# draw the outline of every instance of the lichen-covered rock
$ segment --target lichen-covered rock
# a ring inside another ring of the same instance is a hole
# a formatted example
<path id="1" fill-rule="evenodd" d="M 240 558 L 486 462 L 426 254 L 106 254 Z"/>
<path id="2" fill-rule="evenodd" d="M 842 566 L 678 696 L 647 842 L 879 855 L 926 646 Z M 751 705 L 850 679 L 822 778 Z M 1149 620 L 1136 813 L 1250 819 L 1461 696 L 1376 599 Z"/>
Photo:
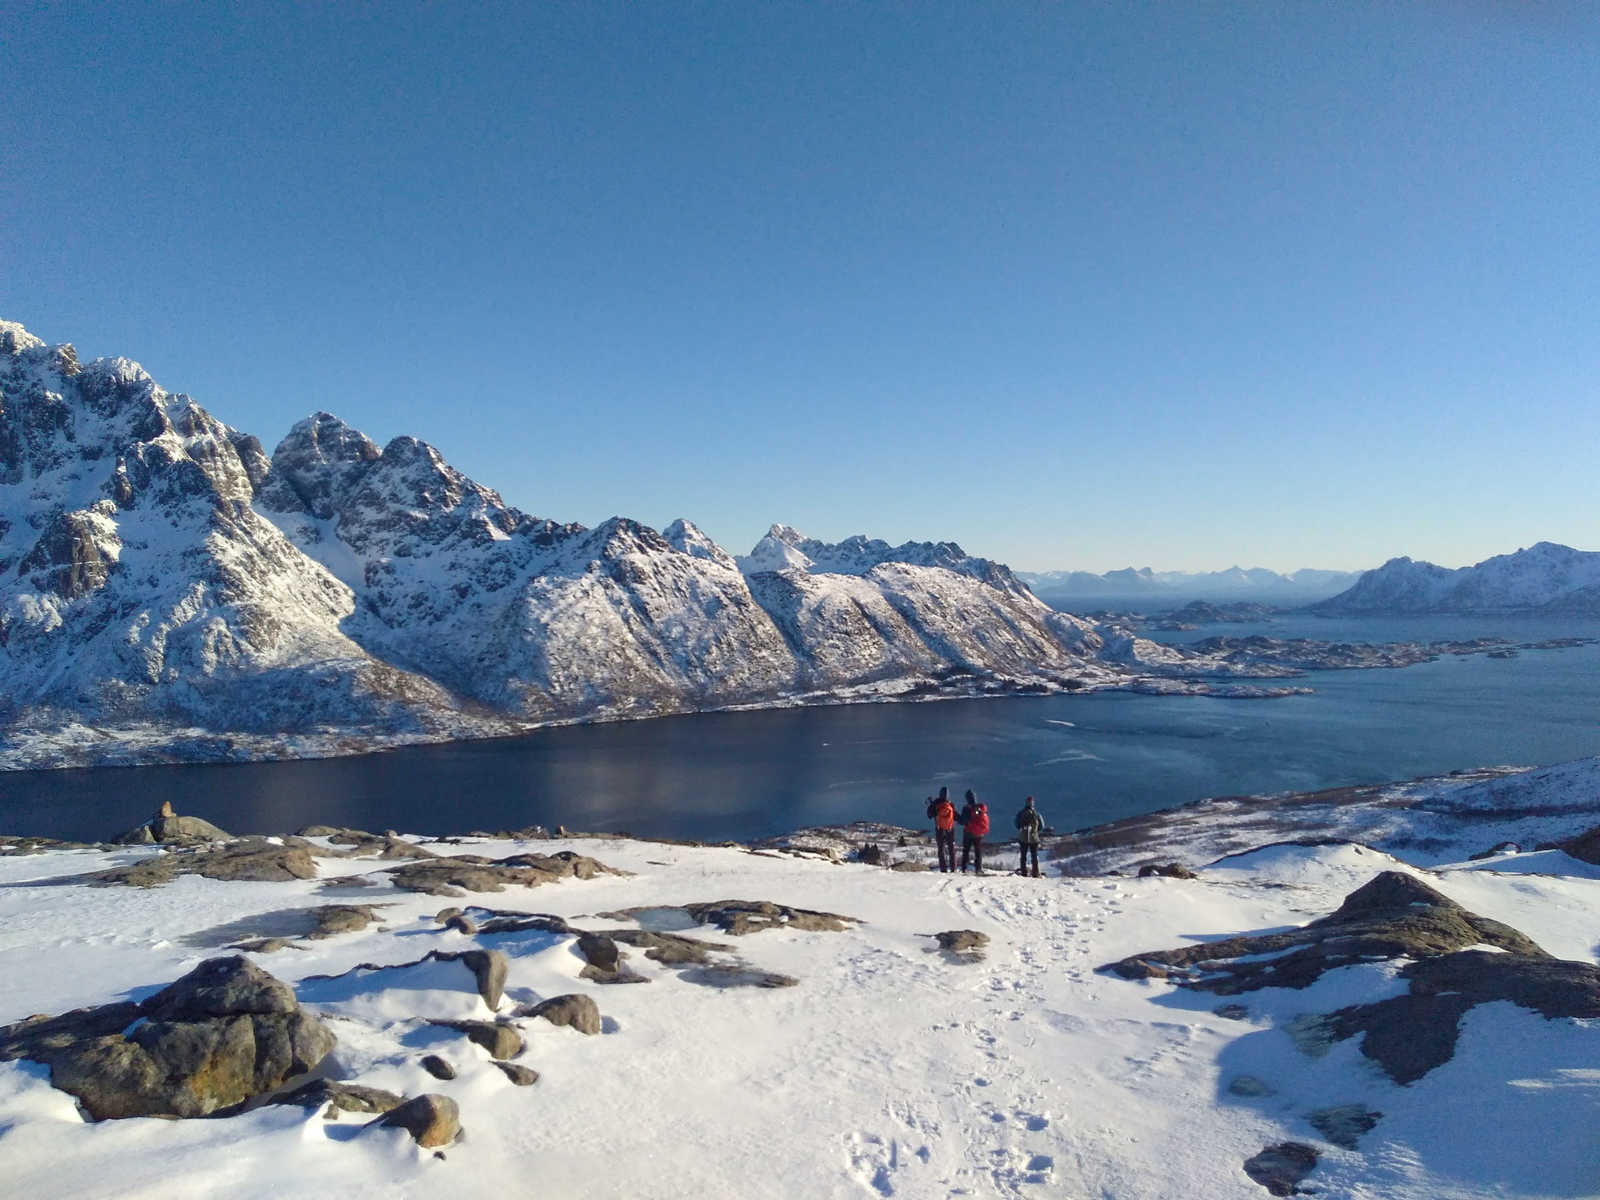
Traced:
<path id="1" fill-rule="evenodd" d="M 241 956 L 210 960 L 139 1004 L 119 1003 L 21 1023 L 0 1030 L 0 1060 L 29 1059 L 49 1065 L 53 1085 L 74 1094 L 93 1119 L 139 1116 L 198 1117 L 240 1104 L 314 1068 L 333 1048 L 335 1037 L 318 1019 L 301 1010 L 291 989 Z"/>

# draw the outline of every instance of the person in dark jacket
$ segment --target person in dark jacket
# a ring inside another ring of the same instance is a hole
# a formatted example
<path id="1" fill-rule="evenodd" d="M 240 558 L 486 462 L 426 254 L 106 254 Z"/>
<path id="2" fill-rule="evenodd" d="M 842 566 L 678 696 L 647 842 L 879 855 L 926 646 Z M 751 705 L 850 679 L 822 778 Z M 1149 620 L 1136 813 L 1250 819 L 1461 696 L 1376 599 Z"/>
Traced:
<path id="1" fill-rule="evenodd" d="M 966 873 L 970 852 L 975 874 L 982 875 L 982 840 L 989 830 L 989 819 L 986 805 L 978 801 L 973 791 L 969 789 L 965 794 L 965 804 L 961 814 L 961 823 L 964 829 L 960 871 Z"/>
<path id="2" fill-rule="evenodd" d="M 944 872 L 954 872 L 956 863 L 954 833 L 956 813 L 948 794 L 948 787 L 941 787 L 938 796 L 929 799 L 927 811 L 928 817 L 933 820 L 939 863 L 939 871 Z"/>
<path id="3" fill-rule="evenodd" d="M 1039 877 L 1038 853 L 1044 821 L 1035 806 L 1034 797 L 1028 795 L 1023 808 L 1016 816 L 1020 857 L 1018 874 L 1027 875 L 1030 852 L 1032 859 L 1032 877 Z"/>

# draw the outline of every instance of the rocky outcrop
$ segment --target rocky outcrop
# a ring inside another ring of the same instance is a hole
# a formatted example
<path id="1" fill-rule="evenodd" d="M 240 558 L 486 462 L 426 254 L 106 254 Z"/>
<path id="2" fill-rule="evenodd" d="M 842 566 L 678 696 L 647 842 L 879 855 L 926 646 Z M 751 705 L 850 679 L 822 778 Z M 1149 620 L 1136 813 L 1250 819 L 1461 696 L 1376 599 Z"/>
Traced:
<path id="1" fill-rule="evenodd" d="M 802 909 L 768 901 L 727 900 L 674 906 L 696 925 L 712 924 L 731 936 L 741 936 L 776 928 L 810 931 L 841 932 L 858 923 L 855 918 L 819 911 Z M 663 911 L 663 905 L 598 914 L 610 919 L 632 919 L 640 914 Z"/>
<path id="2" fill-rule="evenodd" d="M 1552 1019 L 1600 1017 L 1600 966 L 1554 959 L 1518 930 L 1468 911 L 1422 881 L 1401 872 L 1385 871 L 1346 897 L 1339 910 L 1293 931 L 1222 939 L 1174 950 L 1135 955 L 1100 969 L 1127 979 L 1165 978 L 1184 988 L 1234 996 L 1265 988 L 1304 989 L 1331 969 L 1388 960 L 1403 962 L 1396 975 L 1408 985 L 1405 994 L 1324 1014 L 1303 1014 L 1286 1029 L 1306 1053 L 1322 1054 L 1335 1042 L 1361 1035 L 1360 1050 L 1398 1083 L 1409 1084 L 1453 1057 L 1461 1016 L 1476 1005 L 1505 1000 Z"/>
<path id="3" fill-rule="evenodd" d="M 389 874 L 395 886 L 406 890 L 447 897 L 461 897 L 467 892 L 500 892 L 508 885 L 534 887 L 568 878 L 590 879 L 599 874 L 625 874 L 588 857 L 564 851 L 553 855 L 519 854 L 496 860 L 474 855 L 429 858 L 390 869 Z"/>
<path id="4" fill-rule="evenodd" d="M 210 960 L 141 1003 L 122 1003 L 74 1011 L 55 1018 L 35 1018 L 0 1030 L 0 1060 L 29 1059 L 49 1065 L 53 1085 L 73 1094 L 93 1119 L 145 1116 L 196 1117 L 241 1104 L 315 1067 L 334 1048 L 334 1035 L 316 1018 L 302 1011 L 291 989 L 244 958 L 237 956 Z"/>
<path id="5" fill-rule="evenodd" d="M 1335 967 L 1388 958 L 1426 958 L 1484 944 L 1527 957 L 1548 958 L 1535 943 L 1507 925 L 1473 914 L 1414 876 L 1387 870 L 1348 896 L 1337 912 L 1288 932 L 1230 938 L 1171 950 L 1135 955 L 1103 968 L 1126 979 L 1168 977 L 1186 987 L 1229 995 L 1266 987 L 1304 988 Z"/>

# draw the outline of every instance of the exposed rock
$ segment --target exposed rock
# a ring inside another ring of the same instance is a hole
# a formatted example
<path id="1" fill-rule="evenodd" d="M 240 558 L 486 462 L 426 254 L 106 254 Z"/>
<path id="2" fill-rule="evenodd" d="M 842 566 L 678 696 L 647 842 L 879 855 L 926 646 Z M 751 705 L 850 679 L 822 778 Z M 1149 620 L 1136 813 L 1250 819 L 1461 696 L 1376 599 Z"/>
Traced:
<path id="1" fill-rule="evenodd" d="M 741 936 L 774 928 L 788 928 L 809 931 L 843 931 L 858 923 L 857 919 L 819 911 L 801 909 L 768 901 L 752 901 L 732 900 L 676 906 L 697 924 L 714 924 L 724 932 L 734 936 Z M 658 911 L 662 905 L 603 913 L 599 916 L 614 919 L 634 919 L 638 914 Z"/>
<path id="2" fill-rule="evenodd" d="M 1264 1081 L 1254 1076 L 1246 1074 L 1235 1077 L 1227 1086 L 1227 1091 L 1232 1095 L 1249 1098 L 1262 1097 L 1275 1094 L 1276 1089 Z"/>
<path id="3" fill-rule="evenodd" d="M 1267 1147 L 1244 1162 L 1245 1173 L 1274 1196 L 1289 1196 L 1300 1193 L 1298 1185 L 1316 1165 L 1318 1158 L 1316 1149 L 1302 1143 L 1286 1142 Z"/>
<path id="4" fill-rule="evenodd" d="M 1336 1041 L 1362 1033 L 1361 1052 L 1375 1061 L 1398 1083 L 1409 1084 L 1452 1058 L 1458 1038 L 1460 1017 L 1474 1005 L 1503 999 L 1551 1017 L 1591 1018 L 1600 1016 L 1600 967 L 1586 963 L 1471 950 L 1411 963 L 1399 972 L 1410 984 L 1410 993 L 1375 1003 L 1340 1009 L 1324 1018 L 1327 1038 Z"/>
<path id="5" fill-rule="evenodd" d="M 334 1046 L 334 1036 L 320 1021 L 301 1010 L 291 989 L 241 956 L 210 960 L 139 1004 L 120 1003 L 22 1022 L 0 1031 L 0 1061 L 25 1058 L 48 1064 L 54 1086 L 74 1094 L 93 1119 L 135 1116 L 200 1116 L 245 1102 L 316 1066 Z"/>
<path id="6" fill-rule="evenodd" d="M 83 881 L 102 886 L 116 884 L 143 887 L 161 886 L 181 874 L 196 874 L 217 880 L 273 882 L 317 878 L 317 869 L 309 849 L 302 845 L 276 845 L 257 839 L 196 848 L 177 849 L 129 866 L 94 872 L 80 877 Z"/>
<path id="7" fill-rule="evenodd" d="M 157 842 L 183 844 L 229 840 L 233 836 L 218 827 L 198 817 L 169 814 L 158 813 L 149 826 L 153 836 Z M 164 804 L 163 808 L 170 810 L 170 804 Z"/>
<path id="8" fill-rule="evenodd" d="M 500 1069 L 515 1086 L 530 1086 L 536 1083 L 539 1078 L 538 1072 L 531 1068 L 518 1064 L 496 1060 L 493 1065 Z"/>
<path id="9" fill-rule="evenodd" d="M 1305 988 L 1328 970 L 1365 961 L 1395 958 L 1423 959 L 1481 944 L 1494 945 L 1519 956 L 1548 957 L 1535 943 L 1510 927 L 1472 913 L 1411 875 L 1387 870 L 1349 895 L 1335 913 L 1288 932 L 1231 938 L 1170 950 L 1137 955 L 1102 968 L 1127 979 L 1172 976 L 1183 986 L 1229 995 L 1266 987 Z"/>
<path id="10" fill-rule="evenodd" d="M 311 909 L 310 914 L 316 925 L 306 936 L 313 939 L 325 939 L 341 933 L 361 931 L 370 923 L 380 917 L 376 907 L 363 905 L 328 905 Z"/>
<path id="11" fill-rule="evenodd" d="M 689 968 L 681 972 L 680 977 L 686 981 L 699 985 L 722 989 L 744 987 L 772 989 L 796 986 L 800 982 L 796 977 L 762 970 L 742 964 L 716 964 Z"/>
<path id="12" fill-rule="evenodd" d="M 514 1026 L 501 1022 L 477 1021 L 458 1021 L 433 1019 L 428 1024 L 462 1033 L 472 1042 L 486 1050 L 493 1059 L 511 1059 L 522 1053 L 525 1048 L 524 1040 Z"/>
<path id="13" fill-rule="evenodd" d="M 989 943 L 990 939 L 987 934 L 973 930 L 952 930 L 939 932 L 932 935 L 937 941 L 940 949 L 948 953 L 957 954 L 979 954 Z"/>
<path id="14" fill-rule="evenodd" d="M 403 1102 L 403 1097 L 384 1090 L 328 1079 L 317 1079 L 276 1097 L 270 1102 L 312 1108 L 328 1105 L 327 1117 L 334 1119 L 339 1112 L 388 1113 Z"/>
<path id="15" fill-rule="evenodd" d="M 469 937 L 477 935 L 478 928 L 471 918 L 463 914 L 458 914 L 449 918 L 444 924 L 447 929 L 459 932 Z"/>
<path id="16" fill-rule="evenodd" d="M 1584 833 L 1560 843 L 1557 847 L 1574 858 L 1600 866 L 1600 825 Z"/>
<path id="17" fill-rule="evenodd" d="M 860 862 L 870 865 L 883 865 L 883 852 L 876 843 L 867 843 L 858 848 L 856 857 Z"/>
<path id="18" fill-rule="evenodd" d="M 456 1078 L 457 1073 L 455 1067 L 439 1055 L 430 1054 L 421 1059 L 420 1066 L 436 1079 L 447 1081 Z"/>
<path id="19" fill-rule="evenodd" d="M 330 838 L 346 831 L 338 827 L 313 824 L 304 827 L 297 831 L 296 836 L 305 838 L 318 837 L 326 837 Z"/>
<path id="20" fill-rule="evenodd" d="M 928 863 L 918 860 L 906 859 L 894 863 L 888 868 L 896 872 L 907 873 L 926 872 L 930 869 Z"/>
<path id="21" fill-rule="evenodd" d="M 234 943 L 227 948 L 246 952 L 264 954 L 275 953 L 286 948 L 297 948 L 290 939 L 283 937 L 262 937 Z"/>
<path id="22" fill-rule="evenodd" d="M 434 917 L 435 922 L 442 925 L 454 918 L 463 915 L 463 909 L 451 906 L 440 910 Z"/>
<path id="23" fill-rule="evenodd" d="M 533 887 L 570 877 L 591 878 L 596 874 L 622 874 L 590 858 L 566 852 L 553 855 L 518 854 L 498 861 L 472 855 L 433 858 L 405 864 L 389 871 L 395 886 L 407 890 L 448 897 L 458 897 L 467 892 L 500 892 L 509 884 Z"/>
<path id="24" fill-rule="evenodd" d="M 1374 1128 L 1383 1113 L 1368 1109 L 1364 1104 L 1354 1103 L 1317 1110 L 1308 1115 L 1309 1123 L 1330 1142 L 1343 1148 L 1353 1150 L 1357 1148 L 1360 1137 Z"/>
<path id="25" fill-rule="evenodd" d="M 1520 852 L 1521 848 L 1518 843 L 1511 841 L 1503 841 L 1490 848 L 1470 855 L 1468 861 L 1480 861 L 1490 859 L 1504 854 Z"/>
<path id="26" fill-rule="evenodd" d="M 617 942 L 643 949 L 647 958 L 669 967 L 708 964 L 711 953 L 732 950 L 729 944 L 706 941 L 678 934 L 629 929 L 606 930 L 606 935 Z"/>
<path id="27" fill-rule="evenodd" d="M 602 934 L 584 933 L 579 936 L 576 945 L 576 949 L 589 965 L 602 972 L 616 973 L 621 961 L 621 952 L 615 940 Z"/>
<path id="28" fill-rule="evenodd" d="M 1243 1021 L 1248 1019 L 1249 1014 L 1248 1010 L 1244 1005 L 1236 1003 L 1228 1003 L 1217 1006 L 1212 1010 L 1214 1014 L 1226 1019 Z"/>
<path id="29" fill-rule="evenodd" d="M 428 1093 L 418 1096 L 399 1105 L 372 1122 L 370 1127 L 397 1127 L 406 1129 L 421 1147 L 430 1148 L 447 1145 L 454 1141 L 461 1131 L 458 1108 L 454 1100 L 442 1095 Z"/>
<path id="30" fill-rule="evenodd" d="M 525 1005 L 518 1008 L 515 1015 L 542 1018 L 557 1026 L 568 1026 L 585 1035 L 599 1034 L 602 1029 L 602 1019 L 597 1006 L 592 998 L 583 994 L 566 994 L 532 1005 Z"/>
<path id="31" fill-rule="evenodd" d="M 1196 879 L 1195 873 L 1180 862 L 1174 861 L 1163 864 L 1150 863 L 1139 867 L 1138 877 L 1143 878 L 1158 876 L 1185 879 Z"/>

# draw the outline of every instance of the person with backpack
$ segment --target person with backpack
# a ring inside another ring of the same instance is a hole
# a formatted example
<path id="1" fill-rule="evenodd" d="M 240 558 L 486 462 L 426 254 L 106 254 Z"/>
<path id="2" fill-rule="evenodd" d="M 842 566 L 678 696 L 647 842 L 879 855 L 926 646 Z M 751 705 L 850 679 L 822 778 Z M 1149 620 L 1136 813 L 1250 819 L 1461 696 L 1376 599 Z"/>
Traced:
<path id="1" fill-rule="evenodd" d="M 964 830 L 960 871 L 966 873 L 970 851 L 976 875 L 982 875 L 982 839 L 989 832 L 990 824 L 986 805 L 980 802 L 970 788 L 965 795 L 966 802 L 961 814 L 961 819 Z"/>
<path id="2" fill-rule="evenodd" d="M 1028 860 L 1031 851 L 1032 861 L 1032 877 L 1039 878 L 1038 852 L 1044 823 L 1041 815 L 1035 806 L 1034 796 L 1027 796 L 1022 810 L 1017 814 L 1015 823 L 1018 831 L 1018 842 L 1020 854 L 1018 874 L 1026 876 L 1028 872 Z"/>
<path id="3" fill-rule="evenodd" d="M 954 836 L 956 813 L 948 794 L 948 788 L 942 786 L 937 797 L 929 799 L 927 813 L 934 823 L 934 831 L 938 851 L 939 869 L 942 873 L 954 871 L 956 863 Z"/>

